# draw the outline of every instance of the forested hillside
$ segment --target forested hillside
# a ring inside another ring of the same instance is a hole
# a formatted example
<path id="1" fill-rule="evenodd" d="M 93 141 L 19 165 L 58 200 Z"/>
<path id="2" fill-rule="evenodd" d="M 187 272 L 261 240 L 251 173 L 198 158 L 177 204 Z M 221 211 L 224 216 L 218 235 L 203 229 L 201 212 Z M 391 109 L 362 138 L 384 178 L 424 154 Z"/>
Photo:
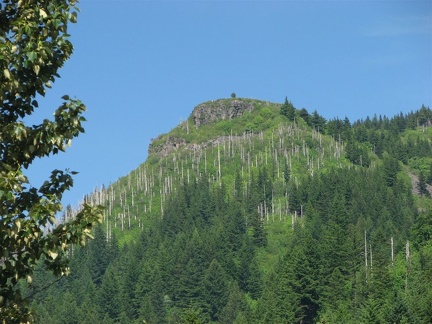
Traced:
<path id="1" fill-rule="evenodd" d="M 34 279 L 32 287 L 22 287 L 31 298 L 40 323 L 373 323 L 430 323 L 432 314 L 432 109 L 423 106 L 419 110 L 391 117 L 375 116 L 353 122 L 347 119 L 327 120 L 318 113 L 295 108 L 287 98 L 282 105 L 257 100 L 232 98 L 206 102 L 196 107 L 189 118 L 171 131 L 154 139 L 151 144 L 147 161 L 127 176 L 86 196 L 86 202 L 106 206 L 103 224 L 96 228 L 95 237 L 86 247 L 70 250 L 72 275 L 58 280 L 41 270 Z M 77 211 L 68 205 L 63 218 L 70 219 Z"/>

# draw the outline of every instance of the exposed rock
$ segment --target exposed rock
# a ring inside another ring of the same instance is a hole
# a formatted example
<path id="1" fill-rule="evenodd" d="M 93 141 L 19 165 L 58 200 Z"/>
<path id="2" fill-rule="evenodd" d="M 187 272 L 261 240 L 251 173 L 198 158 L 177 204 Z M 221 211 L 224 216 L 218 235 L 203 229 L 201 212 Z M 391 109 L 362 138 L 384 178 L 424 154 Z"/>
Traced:
<path id="1" fill-rule="evenodd" d="M 191 115 L 192 120 L 197 128 L 203 125 L 217 122 L 223 120 L 229 120 L 241 116 L 247 112 L 251 112 L 254 108 L 254 101 L 241 99 L 220 99 L 203 103 L 195 107 Z M 168 136 L 163 144 L 155 145 L 154 141 L 160 140 L 161 136 L 160 136 L 151 142 L 148 149 L 148 154 L 155 154 L 161 157 L 165 156 L 172 152 L 177 150 L 181 147 L 190 150 L 195 150 L 204 148 L 210 146 L 216 146 L 219 142 L 224 140 L 225 136 L 210 140 L 208 142 L 197 144 L 188 144 L 184 138 L 174 137 Z"/>
<path id="2" fill-rule="evenodd" d="M 231 119 L 242 115 L 246 112 L 251 112 L 254 108 L 253 102 L 246 101 L 239 99 L 222 99 L 217 101 L 207 102 L 196 106 L 192 113 L 192 117 L 195 125 L 198 129 L 201 125 L 217 122 L 217 121 Z"/>
<path id="3" fill-rule="evenodd" d="M 418 188 L 419 181 L 419 177 L 413 173 L 409 172 L 408 175 L 410 176 L 412 185 L 412 189 L 411 190 L 414 195 L 420 195 L 420 192 Z M 432 195 L 432 185 L 428 184 L 426 184 L 426 188 L 430 195 Z"/>
<path id="4" fill-rule="evenodd" d="M 168 136 L 166 139 L 165 143 L 161 145 L 153 145 L 153 143 L 150 144 L 148 150 L 148 154 L 156 154 L 159 156 L 165 156 L 174 151 L 179 149 L 180 147 L 185 146 L 186 142 L 187 141 L 183 138 L 173 137 Z"/>
<path id="5" fill-rule="evenodd" d="M 251 137 L 257 136 L 257 134 L 249 133 L 245 133 L 242 135 L 234 135 L 220 136 L 216 138 L 198 144 L 194 143 L 187 143 L 184 139 L 180 138 L 168 137 L 165 143 L 157 146 L 150 144 L 148 151 L 148 154 L 155 154 L 159 157 L 164 157 L 172 152 L 181 149 L 179 148 L 191 151 L 199 151 L 208 148 L 213 147 L 217 147 L 218 145 L 222 145 L 226 142 L 230 141 L 236 141 L 245 140 Z"/>

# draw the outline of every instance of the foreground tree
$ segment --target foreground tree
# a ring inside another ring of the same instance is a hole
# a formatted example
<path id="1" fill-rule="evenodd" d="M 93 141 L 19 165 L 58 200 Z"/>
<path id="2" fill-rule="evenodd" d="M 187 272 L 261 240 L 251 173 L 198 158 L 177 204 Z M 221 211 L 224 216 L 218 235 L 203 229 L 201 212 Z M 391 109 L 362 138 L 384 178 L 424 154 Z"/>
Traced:
<path id="1" fill-rule="evenodd" d="M 81 124 L 85 120 L 82 114 L 86 107 L 78 100 L 63 96 L 64 103 L 55 111 L 53 122 L 45 119 L 42 124 L 30 126 L 25 124 L 25 118 L 33 113 L 38 106 L 37 95 L 44 96 L 46 90 L 59 76 L 57 72 L 71 55 L 74 46 L 68 41 L 67 26 L 69 22 L 76 23 L 77 11 L 75 0 L 26 1 L 20 0 L 5 0 L 0 5 L 0 202 L 0 318 L 3 323 L 28 322 L 33 320 L 25 299 L 21 294 L 19 287 L 22 280 L 31 285 L 34 268 L 39 260 L 43 260 L 47 269 L 60 276 L 69 273 L 66 251 L 71 244 L 85 244 L 86 237 L 91 237 L 91 228 L 94 223 L 101 220 L 101 207 L 84 205 L 76 218 L 67 223 L 56 224 L 55 214 L 62 210 L 61 200 L 63 193 L 73 185 L 72 176 L 74 172 L 54 170 L 48 180 L 39 188 L 32 187 L 23 172 L 36 159 L 63 151 L 72 139 L 84 131 Z"/>

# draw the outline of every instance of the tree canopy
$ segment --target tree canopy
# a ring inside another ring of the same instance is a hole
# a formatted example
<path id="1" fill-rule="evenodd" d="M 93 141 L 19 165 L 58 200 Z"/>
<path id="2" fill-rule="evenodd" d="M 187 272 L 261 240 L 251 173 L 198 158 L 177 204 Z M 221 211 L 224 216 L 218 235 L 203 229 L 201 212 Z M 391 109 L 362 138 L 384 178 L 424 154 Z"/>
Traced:
<path id="1" fill-rule="evenodd" d="M 0 206 L 0 318 L 9 323 L 16 322 L 27 322 L 32 320 L 26 301 L 26 297 L 21 295 L 19 284 L 24 281 L 31 285 L 34 268 L 39 260 L 43 260 L 46 268 L 56 275 L 68 275 L 68 266 L 67 251 L 70 245 L 76 243 L 85 244 L 86 237 L 91 237 L 91 228 L 94 223 L 101 220 L 101 207 L 85 204 L 75 218 L 69 222 L 57 222 L 56 215 L 62 208 L 61 201 L 63 193 L 73 185 L 72 175 L 76 172 L 54 170 L 46 181 L 38 188 L 33 187 L 24 172 L 35 159 L 52 155 L 65 150 L 73 138 L 84 132 L 82 125 L 85 119 L 82 115 L 86 108 L 80 100 L 70 98 L 66 95 L 62 97 L 64 101 L 54 113 L 54 120 L 45 119 L 40 125 L 26 125 L 26 119 L 39 106 L 38 101 L 59 75 L 58 71 L 72 53 L 73 48 L 67 32 L 68 23 L 76 23 L 78 10 L 75 0 L 33 1 L 4 0 L 0 7 Z"/>

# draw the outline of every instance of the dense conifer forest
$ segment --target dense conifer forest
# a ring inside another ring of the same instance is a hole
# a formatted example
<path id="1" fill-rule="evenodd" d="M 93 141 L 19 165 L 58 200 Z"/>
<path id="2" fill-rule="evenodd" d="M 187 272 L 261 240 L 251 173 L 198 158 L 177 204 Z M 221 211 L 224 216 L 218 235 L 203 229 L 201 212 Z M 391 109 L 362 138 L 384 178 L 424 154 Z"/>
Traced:
<path id="1" fill-rule="evenodd" d="M 40 323 L 431 323 L 432 316 L 432 109 L 423 106 L 416 111 L 391 117 L 375 116 L 352 122 L 348 118 L 327 120 L 318 113 L 295 108 L 287 98 L 282 105 L 251 99 L 231 98 L 204 103 L 196 107 L 190 117 L 171 131 L 156 138 L 150 144 L 148 160 L 127 176 L 106 187 L 98 188 L 84 198 L 88 203 L 105 205 L 104 223 L 95 229 L 95 238 L 84 248 L 69 250 L 71 275 L 58 279 L 39 269 L 31 287 L 23 286 Z M 62 217 L 72 218 L 77 211 L 69 205 Z"/>

